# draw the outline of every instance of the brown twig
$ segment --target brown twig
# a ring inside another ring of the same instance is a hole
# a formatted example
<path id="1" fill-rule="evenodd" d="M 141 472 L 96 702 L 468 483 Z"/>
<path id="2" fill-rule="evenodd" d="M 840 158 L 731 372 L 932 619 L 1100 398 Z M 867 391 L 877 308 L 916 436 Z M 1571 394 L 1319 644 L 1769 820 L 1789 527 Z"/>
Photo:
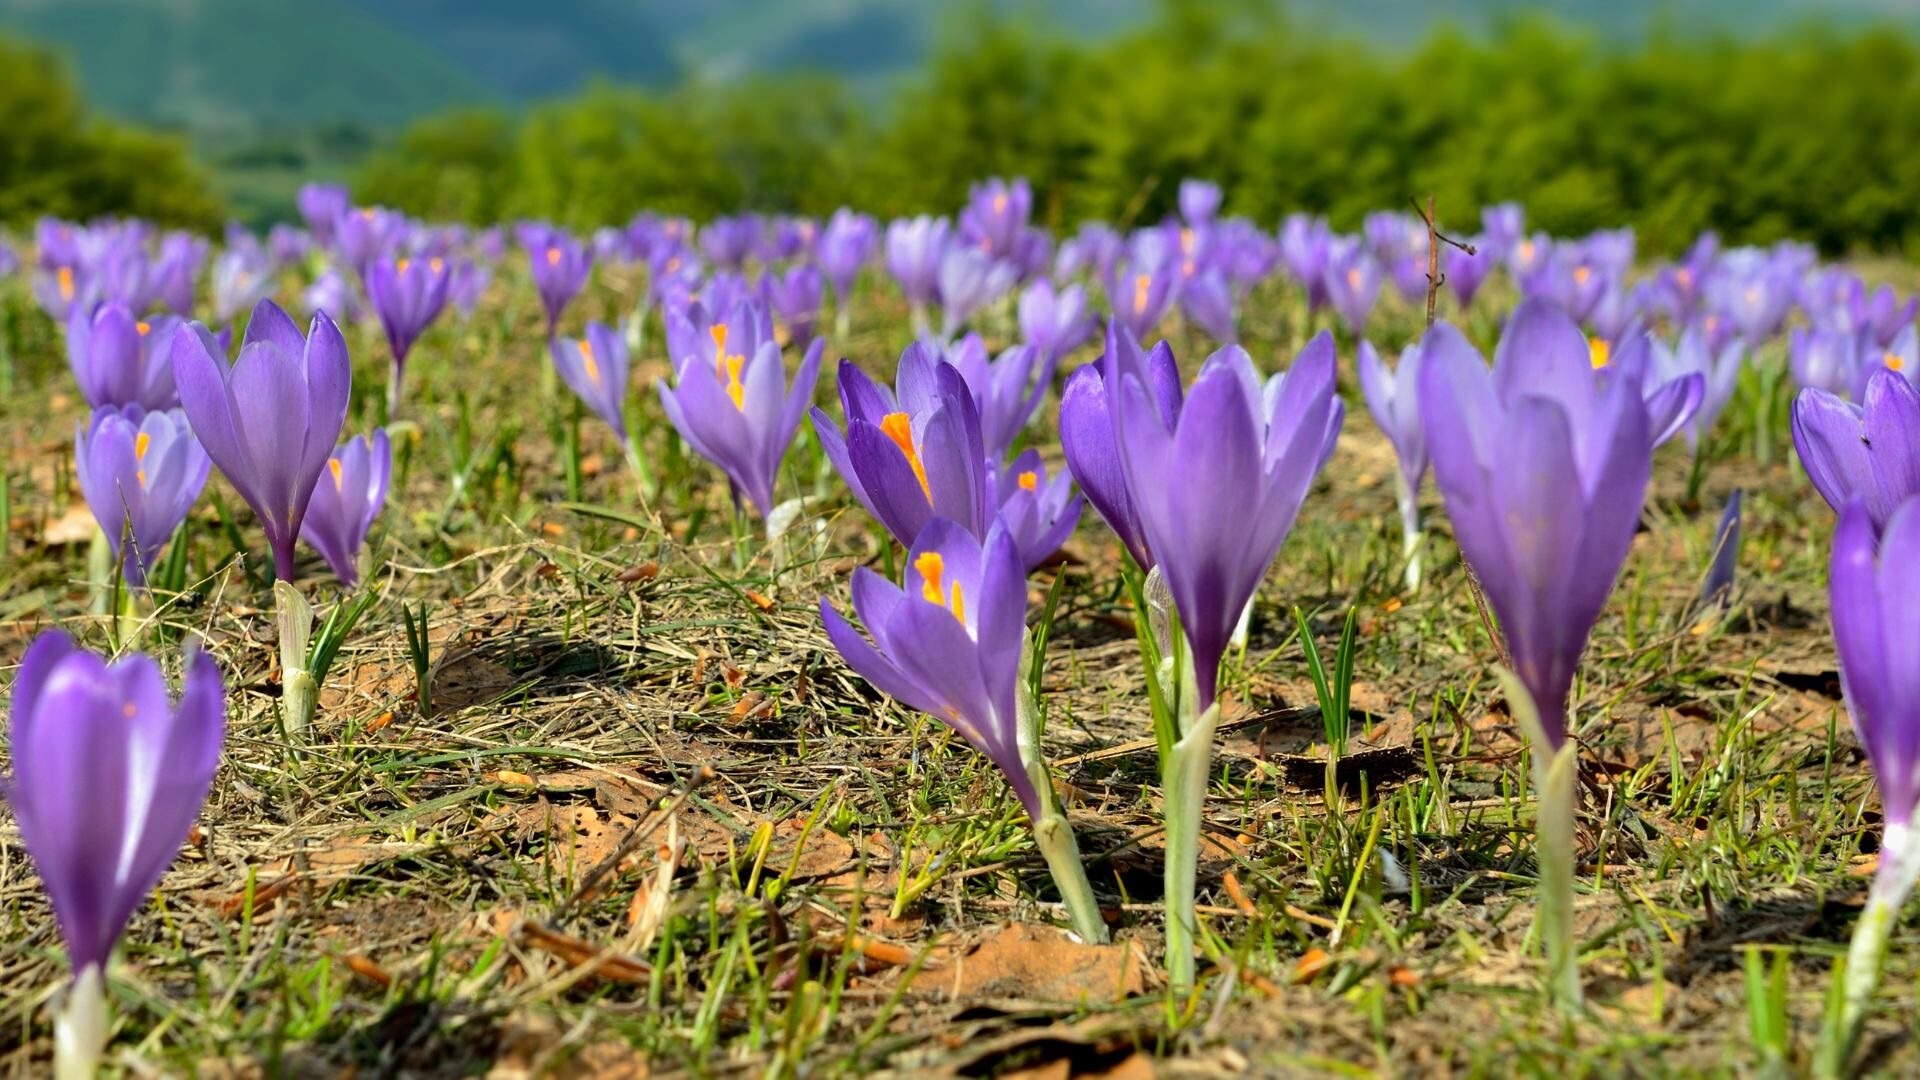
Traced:
<path id="1" fill-rule="evenodd" d="M 1427 279 L 1428 285 L 1426 300 L 1426 325 L 1430 328 L 1435 323 L 1438 291 L 1445 279 L 1438 269 L 1439 244 L 1445 243 L 1453 246 L 1472 256 L 1478 253 L 1472 245 L 1457 241 L 1438 232 L 1435 213 L 1435 196 L 1429 195 L 1423 208 L 1416 197 L 1409 197 L 1425 224 L 1429 243 Z M 1502 665 L 1511 668 L 1511 661 L 1504 643 L 1496 629 L 1482 588 L 1472 567 L 1466 565 L 1467 579 L 1470 591 L 1483 625 Z"/>
<path id="2" fill-rule="evenodd" d="M 1436 319 L 1437 292 L 1446 279 L 1439 271 L 1438 262 L 1439 244 L 1444 243 L 1471 255 L 1478 255 L 1474 245 L 1456 240 L 1438 231 L 1435 216 L 1435 197 L 1429 195 L 1426 205 L 1422 207 L 1417 198 L 1410 196 L 1410 200 L 1426 226 L 1429 244 L 1427 277 L 1428 287 L 1426 301 L 1426 325 L 1431 327 Z"/>
<path id="3" fill-rule="evenodd" d="M 716 778 L 717 774 L 711 767 L 703 765 L 687 784 L 660 813 L 641 823 L 637 823 L 612 853 L 588 871 L 572 894 L 556 908 L 552 918 L 555 923 L 559 922 L 609 874 L 615 870 L 651 833 L 681 809 L 695 790 Z"/>

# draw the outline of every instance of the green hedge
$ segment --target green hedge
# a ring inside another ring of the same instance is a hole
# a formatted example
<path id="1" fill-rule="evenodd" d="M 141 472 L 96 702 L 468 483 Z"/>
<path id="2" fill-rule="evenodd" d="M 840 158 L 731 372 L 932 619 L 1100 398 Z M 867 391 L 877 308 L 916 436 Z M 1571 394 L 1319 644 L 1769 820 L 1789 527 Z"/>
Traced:
<path id="1" fill-rule="evenodd" d="M 424 123 L 376 154 L 358 186 L 361 197 L 425 213 L 479 220 L 530 214 L 583 226 L 618 221 L 646 206 L 705 216 L 739 208 L 824 213 L 845 202 L 886 214 L 952 210 L 976 177 L 1022 173 L 1035 181 L 1041 213 L 1060 226 L 1089 217 L 1135 221 L 1168 211 L 1179 177 L 1210 176 L 1226 184 L 1229 210 L 1270 222 L 1295 208 L 1322 211 L 1351 228 L 1368 209 L 1405 206 L 1409 195 L 1433 193 L 1455 221 L 1488 201 L 1523 200 L 1536 224 L 1564 233 L 1633 222 L 1650 250 L 1675 250 L 1708 226 L 1744 242 L 1799 236 L 1828 249 L 1920 250 L 1920 97 L 1920 49 L 1892 29 L 1835 35 L 1814 28 L 1760 42 L 1658 40 L 1634 51 L 1611 48 L 1547 23 L 1520 21 L 1485 39 L 1440 32 L 1412 52 L 1391 55 L 1300 33 L 1264 3 L 1223 6 L 1170 0 L 1149 29 L 1099 43 L 1079 42 L 1015 23 L 985 22 L 955 36 L 919 79 L 869 109 L 823 78 L 792 78 L 655 96 L 606 86 L 520 118 L 475 113 Z"/>
<path id="2" fill-rule="evenodd" d="M 209 229 L 221 221 L 220 201 L 210 193 L 208 177 L 190 163 L 182 140 L 101 121 L 87 114 L 69 72 L 51 53 L 0 37 L 0 224 L 21 225 L 45 213 L 81 220 L 103 214 L 141 216 L 163 224 Z"/>

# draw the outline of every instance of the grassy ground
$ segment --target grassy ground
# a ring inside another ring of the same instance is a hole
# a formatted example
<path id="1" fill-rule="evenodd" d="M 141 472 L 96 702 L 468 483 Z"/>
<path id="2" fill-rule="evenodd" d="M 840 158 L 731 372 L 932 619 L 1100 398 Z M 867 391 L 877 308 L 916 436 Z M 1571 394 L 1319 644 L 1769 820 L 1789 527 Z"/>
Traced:
<path id="1" fill-rule="evenodd" d="M 779 495 L 807 494 L 820 534 L 775 553 L 731 522 L 723 481 L 676 445 L 649 386 L 663 367 L 656 347 L 637 360 L 636 429 L 663 491 L 644 507 L 606 431 L 583 422 L 578 480 L 571 478 L 573 403 L 548 372 L 530 287 L 510 273 L 470 325 L 441 327 L 415 352 L 391 501 L 373 540 L 372 607 L 327 677 L 312 743 L 290 747 L 280 728 L 264 542 L 222 480 L 212 485 L 247 551 L 205 499 L 185 531 L 192 583 L 153 623 L 204 637 L 232 685 L 229 746 L 199 833 L 130 930 L 112 978 L 116 1059 L 130 1070 L 211 1075 L 570 1075 L 1027 1072 L 1028 1076 L 1377 1073 L 1420 1075 L 1759 1074 L 1807 1062 L 1832 958 L 1842 950 L 1872 867 L 1878 805 L 1840 704 L 1825 612 L 1826 507 L 1789 465 L 1783 391 L 1751 379 L 1728 415 L 1698 499 L 1689 499 L 1684 445 L 1663 451 L 1643 533 L 1593 641 L 1576 695 L 1582 769 L 1580 924 L 1592 1015 L 1569 1024 L 1547 1010 L 1530 926 L 1533 888 L 1525 754 L 1488 674 L 1493 655 L 1432 493 L 1428 587 L 1402 595 L 1391 453 L 1353 394 L 1341 445 L 1260 595 L 1216 761 L 1200 887 L 1211 965 L 1192 999 L 1172 997 L 1159 980 L 1159 799 L 1147 709 L 1111 538 L 1091 514 L 1059 564 L 1034 575 L 1035 595 L 1066 577 L 1048 656 L 1048 747 L 1118 944 L 1102 950 L 1072 944 L 1016 802 L 981 759 L 936 724 L 884 701 L 838 663 L 817 623 L 818 596 L 844 601 L 851 567 L 892 558 L 804 433 Z M 10 527 L 0 538 L 0 671 L 54 622 L 105 648 L 109 628 L 89 614 L 82 504 L 70 480 L 72 425 L 83 414 L 54 331 L 15 283 L 0 285 L 0 450 Z M 62 951 L 9 819 L 0 823 L 0 1067 L 17 1076 L 45 1071 Z M 1327 796 L 1313 696 L 1290 611 L 1298 604 L 1328 651 L 1347 606 L 1359 608 L 1354 784 Z M 1891 1075 L 1916 1069 L 1913 933 L 1899 931 L 1861 1065 Z M 1720 505 L 1736 485 L 1749 492 L 1740 586 L 1726 612 L 1690 611 Z M 1248 305 L 1248 347 L 1266 369 L 1291 356 L 1308 324 L 1300 298 L 1276 286 Z M 862 296 L 852 338 L 829 348 L 889 376 L 906 331 L 897 299 Z M 379 420 L 386 347 L 359 329 L 353 432 Z M 639 283 L 604 273 L 570 316 L 611 318 Z M 1396 351 L 1419 327 L 1414 307 L 1390 300 L 1375 341 Z M 330 605 L 338 586 L 310 556 L 305 590 Z M 1499 294 L 1466 322 L 1488 346 Z M 1405 888 L 1383 879 L 1376 850 L 1407 870 Z M 1202 343 L 1173 328 L 1189 373 Z M 410 651 L 406 618 L 425 622 L 427 648 Z M 1050 405 L 1035 437 L 1054 446 Z"/>

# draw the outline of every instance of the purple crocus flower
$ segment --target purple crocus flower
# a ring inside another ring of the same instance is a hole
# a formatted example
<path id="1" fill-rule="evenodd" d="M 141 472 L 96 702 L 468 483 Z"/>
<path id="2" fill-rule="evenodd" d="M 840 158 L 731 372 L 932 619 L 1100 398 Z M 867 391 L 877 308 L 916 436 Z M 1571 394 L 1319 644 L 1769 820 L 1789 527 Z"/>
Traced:
<path id="1" fill-rule="evenodd" d="M 1916 809 L 1920 809 L 1920 685 L 1914 680 L 1920 669 L 1920 588 L 1920 500 L 1908 499 L 1885 520 L 1877 520 L 1865 504 L 1854 501 L 1843 510 L 1832 544 L 1830 591 L 1834 639 L 1849 716 L 1870 763 L 1881 796 L 1884 831 L 1881 860 L 1863 924 L 1875 915 L 1874 906 L 1889 905 L 1893 911 L 1879 914 L 1883 920 L 1897 913 L 1920 868 L 1913 829 Z M 1876 968 L 1880 958 L 1876 948 L 1871 958 Z"/>
<path id="2" fill-rule="evenodd" d="M 1822 326 L 1792 328 L 1789 339 L 1789 368 L 1796 384 L 1803 389 L 1815 388 L 1842 395 L 1852 393 L 1868 367 L 1863 352 L 1872 347 L 1865 331 L 1854 331 Z"/>
<path id="3" fill-rule="evenodd" d="M 1314 477 L 1330 455 L 1344 415 L 1335 385 L 1336 359 L 1332 337 L 1323 331 L 1300 353 L 1290 371 L 1273 377 L 1263 391 L 1246 352 L 1231 345 L 1206 360 L 1173 425 L 1166 425 L 1158 393 L 1134 372 L 1125 372 L 1115 386 L 1120 452 L 1129 495 L 1170 592 L 1192 654 L 1198 716 L 1215 702 L 1220 662 L 1238 621 L 1282 545 Z"/>
<path id="4" fill-rule="evenodd" d="M 267 235 L 267 250 L 276 266 L 292 266 L 304 260 L 314 245 L 314 241 L 306 231 L 285 223 L 273 225 Z"/>
<path id="5" fill-rule="evenodd" d="M 774 317 L 783 344 L 811 340 L 822 303 L 824 290 L 823 276 L 818 268 L 809 264 L 799 264 L 784 272 L 768 271 L 761 277 L 760 289 L 762 301 Z"/>
<path id="6" fill-rule="evenodd" d="M 1520 277 L 1520 287 L 1524 297 L 1550 299 L 1578 323 L 1587 321 L 1615 286 L 1615 277 L 1577 246 L 1562 245 L 1557 247 L 1529 273 Z"/>
<path id="7" fill-rule="evenodd" d="M 1179 303 L 1185 316 L 1221 345 L 1237 343 L 1237 334 L 1233 292 L 1225 275 L 1218 269 L 1208 268 L 1186 279 L 1180 288 Z"/>
<path id="8" fill-rule="evenodd" d="M 937 280 L 937 292 L 943 311 L 942 338 L 951 339 L 973 314 L 1004 296 L 1016 283 L 1017 273 L 1013 265 L 999 260 L 979 249 L 953 244 L 941 257 Z"/>
<path id="9" fill-rule="evenodd" d="M 1898 373 L 1910 383 L 1920 385 L 1920 329 L 1910 325 L 1898 331 L 1891 341 L 1881 346 L 1877 358 L 1870 353 L 1864 358 L 1854 392 L 1856 400 L 1863 399 L 1867 380 L 1875 369 L 1884 368 Z"/>
<path id="10" fill-rule="evenodd" d="M 1555 255 L 1556 247 L 1551 237 L 1546 232 L 1537 232 L 1521 237 L 1509 248 L 1507 259 L 1508 273 L 1516 282 L 1525 283 L 1549 263 Z"/>
<path id="11" fill-rule="evenodd" d="M 1483 207 L 1481 216 L 1484 247 L 1495 260 L 1504 260 L 1513 247 L 1520 241 L 1525 231 L 1525 219 L 1524 208 L 1518 203 L 1508 202 Z"/>
<path id="12" fill-rule="evenodd" d="M 856 278 L 862 269 L 871 262 L 878 243 L 878 228 L 875 219 L 842 207 L 835 212 L 824 227 L 815 248 L 815 259 L 821 271 L 832 284 L 839 302 L 844 304 L 849 296 Z"/>
<path id="13" fill-rule="evenodd" d="M 1359 382 L 1370 414 L 1394 448 L 1399 468 L 1397 503 L 1402 518 L 1404 555 L 1408 560 L 1406 579 L 1409 588 L 1418 588 L 1421 580 L 1420 564 L 1416 558 L 1421 530 L 1417 498 L 1430 462 L 1419 410 L 1419 386 L 1423 344 L 1417 342 L 1403 350 L 1396 368 L 1388 369 L 1370 342 L 1363 339 L 1358 346 L 1356 363 Z"/>
<path id="14" fill-rule="evenodd" d="M 359 298 L 350 279 L 337 269 L 329 268 L 318 274 L 302 295 L 302 306 L 308 315 L 324 313 L 338 320 L 351 321 L 358 318 L 361 307 Z"/>
<path id="15" fill-rule="evenodd" d="M 1379 264 L 1360 244 L 1350 239 L 1335 239 L 1322 275 L 1322 286 L 1329 303 L 1341 317 L 1352 334 L 1362 334 L 1377 298 L 1382 280 Z"/>
<path id="16" fill-rule="evenodd" d="M 736 506 L 743 497 L 769 522 L 775 507 L 773 492 L 779 466 L 812 397 L 825 341 L 817 337 L 809 346 L 789 389 L 779 344 L 770 336 L 744 335 L 730 339 L 727 323 L 720 323 L 710 335 L 712 350 L 704 357 L 675 358 L 675 385 L 659 379 L 656 384 L 669 421 L 696 452 L 727 473 Z M 734 352 L 735 345 L 752 342 L 753 352 Z"/>
<path id="17" fill-rule="evenodd" d="M 1861 404 L 1856 405 L 1820 388 L 1803 389 L 1794 400 L 1791 423 L 1795 448 L 1811 482 L 1834 510 L 1841 511 L 1856 500 L 1864 503 L 1875 529 L 1883 529 L 1901 503 L 1920 494 L 1920 392 L 1898 373 L 1880 367 L 1869 376 Z"/>
<path id="18" fill-rule="evenodd" d="M 19 272 L 22 264 L 18 254 L 12 245 L 0 237 L 0 279 L 8 278 Z"/>
<path id="19" fill-rule="evenodd" d="M 299 535 L 321 555 L 345 588 L 352 588 L 359 581 L 358 554 L 386 499 L 391 475 L 392 456 L 388 436 L 384 429 L 376 429 L 370 438 L 361 435 L 340 445 L 327 460 L 325 477 L 316 485 Z"/>
<path id="20" fill-rule="evenodd" d="M 592 254 L 574 238 L 560 230 L 538 230 L 533 233 L 537 243 L 528 249 L 532 275 L 547 318 L 548 337 L 556 336 L 562 312 L 584 286 L 592 268 Z"/>
<path id="21" fill-rule="evenodd" d="M 974 396 L 987 461 L 995 465 L 1005 460 L 1013 444 L 1030 421 L 1051 383 L 1043 378 L 1036 378 L 1036 371 L 1044 377 L 1048 369 L 1039 351 L 1030 345 L 1012 346 L 990 362 L 986 348 L 978 335 L 970 335 L 945 353 L 944 359 L 959 371 Z"/>
<path id="22" fill-rule="evenodd" d="M 942 258 L 949 244 L 950 225 L 946 218 L 921 217 L 895 220 L 888 225 L 885 241 L 885 259 L 887 271 L 897 282 L 907 300 L 918 308 L 936 299 Z"/>
<path id="23" fill-rule="evenodd" d="M 1160 260 L 1143 259 L 1136 256 L 1123 258 L 1115 263 L 1104 279 L 1112 318 L 1118 320 L 1136 340 L 1146 337 L 1151 332 L 1175 301 L 1180 280 L 1177 268 Z"/>
<path id="24" fill-rule="evenodd" d="M 994 178 L 971 187 L 968 204 L 961 214 L 959 224 L 962 244 L 996 259 L 1012 259 L 1023 241 L 1031 213 L 1032 197 L 1028 183 L 1023 177 L 1010 181 Z"/>
<path id="25" fill-rule="evenodd" d="M 1556 302 L 1540 297 L 1529 297 L 1516 308 L 1496 347 L 1494 373 L 1504 395 L 1543 393 L 1567 402 L 1591 397 L 1594 384 L 1621 382 L 1634 386 L 1642 398 L 1654 447 L 1677 435 L 1697 410 L 1704 395 L 1704 379 L 1695 373 L 1659 383 L 1649 378 L 1648 370 L 1653 364 L 1651 342 L 1644 332 L 1629 333 L 1617 350 L 1606 338 L 1587 338 Z"/>
<path id="26" fill-rule="evenodd" d="M 437 319 L 446 306 L 450 274 L 445 260 L 438 256 L 427 259 L 378 260 L 372 264 L 367 284 L 370 301 L 381 321 L 393 354 L 393 371 L 388 396 L 390 410 L 397 409 L 407 355 L 420 335 Z"/>
<path id="27" fill-rule="evenodd" d="M 1474 250 L 1473 254 L 1449 244 L 1442 244 L 1440 268 L 1446 284 L 1453 292 L 1463 310 L 1470 307 L 1479 289 L 1494 268 L 1496 260 L 1486 238 L 1476 238 L 1468 243 Z"/>
<path id="28" fill-rule="evenodd" d="M 172 331 L 179 321 L 167 315 L 150 320 L 136 320 L 125 306 L 110 301 L 88 314 L 75 307 L 67 325 L 67 349 L 70 366 L 88 403 L 93 406 L 137 405 L 149 410 L 170 408 L 179 403 L 168 354 Z"/>
<path id="29" fill-rule="evenodd" d="M 90 311 L 98 300 L 99 288 L 90 275 L 80 268 L 70 264 L 48 265 L 43 255 L 33 275 L 32 285 L 36 300 L 49 317 L 60 322 L 65 322 L 77 311 Z"/>
<path id="30" fill-rule="evenodd" d="M 1700 405 L 1685 428 L 1689 446 L 1697 453 L 1701 440 L 1706 437 L 1734 394 L 1745 359 L 1745 349 L 1741 342 L 1730 338 L 1717 348 L 1711 347 L 1705 328 L 1696 323 L 1685 328 L 1672 348 L 1658 342 L 1653 343 L 1652 362 L 1646 371 L 1650 380 L 1663 384 L 1695 373 L 1703 379 L 1703 392 Z"/>
<path id="31" fill-rule="evenodd" d="M 330 184 L 310 183 L 301 187 L 297 196 L 297 206 L 309 232 L 317 243 L 324 247 L 332 246 L 339 221 L 350 212 L 351 204 L 350 195 L 344 186 Z"/>
<path id="32" fill-rule="evenodd" d="M 398 246 L 408 225 L 404 214 L 376 207 L 353 209 L 336 219 L 333 237 L 334 248 L 341 262 L 352 269 L 364 286 L 372 263 L 392 254 Z"/>
<path id="33" fill-rule="evenodd" d="M 491 268 L 480 262 L 465 258 L 454 260 L 449 271 L 447 291 L 449 301 L 464 319 L 470 319 L 491 281 Z"/>
<path id="34" fill-rule="evenodd" d="M 1225 275 L 1236 298 L 1244 297 L 1253 285 L 1271 276 L 1281 257 L 1277 240 L 1244 219 L 1229 218 L 1211 227 L 1217 269 Z"/>
<path id="35" fill-rule="evenodd" d="M 751 215 L 718 217 L 699 230 L 698 239 L 701 250 L 713 264 L 735 270 L 740 269 L 755 246 L 761 231 L 759 220 Z"/>
<path id="36" fill-rule="evenodd" d="M 1916 312 L 1920 312 L 1920 296 L 1912 296 L 1902 303 L 1891 285 L 1883 284 L 1876 288 L 1867 300 L 1864 313 L 1865 323 L 1870 330 L 1874 341 L 1881 346 L 1888 346 L 1904 333 L 1913 331 Z"/>
<path id="37" fill-rule="evenodd" d="M 846 424 L 844 435 L 821 408 L 812 409 L 813 424 L 826 456 L 869 513 L 898 541 L 909 546 L 931 519 L 945 518 L 983 537 L 993 516 L 987 459 L 975 397 L 960 371 L 943 360 L 936 348 L 917 342 L 901 354 L 894 392 L 878 384 L 848 360 L 841 363 L 838 382 Z"/>
<path id="38" fill-rule="evenodd" d="M 1755 348 L 1779 332 L 1793 301 L 1793 284 L 1799 280 L 1798 270 L 1784 264 L 1771 253 L 1754 248 L 1742 248 L 1722 254 L 1706 287 L 1706 297 L 1709 308 L 1730 320 L 1750 348 Z"/>
<path id="39" fill-rule="evenodd" d="M 998 507 L 999 523 L 1013 537 L 1024 567 L 1031 569 L 1042 564 L 1059 550 L 1077 527 L 1083 499 L 1074 492 L 1070 473 L 1063 468 L 1050 474 L 1037 449 L 1030 448 L 994 474 L 995 497 Z"/>
<path id="40" fill-rule="evenodd" d="M 1045 367 L 1043 381 L 1051 382 L 1051 375 L 1058 360 L 1084 343 L 1094 333 L 1095 323 L 1082 286 L 1074 285 L 1056 291 L 1049 279 L 1034 280 L 1022 293 L 1018 305 L 1019 323 L 1024 340 L 1040 352 Z"/>
<path id="41" fill-rule="evenodd" d="M 220 322 L 229 322 L 241 312 L 247 310 L 273 293 L 277 269 L 271 257 L 256 245 L 230 247 L 214 259 L 211 274 L 215 319 Z"/>
<path id="42" fill-rule="evenodd" d="M 136 404 L 122 408 L 102 407 L 87 422 L 76 425 L 76 475 L 87 504 L 106 537 L 116 560 L 123 560 L 122 541 L 131 540 L 132 548 L 121 563 L 126 581 L 135 588 L 142 587 L 159 553 L 182 523 L 204 488 L 211 464 L 180 410 L 148 411 Z"/>
<path id="43" fill-rule="evenodd" d="M 155 300 L 170 312 L 182 316 L 190 314 L 193 307 L 194 284 L 210 249 L 207 241 L 192 234 L 176 231 L 163 236 L 158 258 L 153 263 L 149 286 Z"/>
<path id="44" fill-rule="evenodd" d="M 1123 379 L 1130 376 L 1151 388 L 1164 426 L 1170 430 L 1177 422 L 1183 402 L 1182 382 L 1172 350 L 1163 340 L 1148 354 L 1119 320 L 1109 320 L 1103 357 L 1075 370 L 1066 383 L 1060 404 L 1059 427 L 1064 454 L 1074 479 L 1144 573 L 1156 565 L 1147 534 L 1132 498 L 1121 456 L 1115 395 Z"/>
<path id="45" fill-rule="evenodd" d="M 598 322 L 589 322 L 585 338 L 576 340 L 562 337 L 551 338 L 550 347 L 553 362 L 561 377 L 580 399 L 612 429 L 625 452 L 631 452 L 631 445 L 624 417 L 626 390 L 628 384 L 629 358 L 623 335 L 613 328 Z"/>
<path id="46" fill-rule="evenodd" d="M 1209 181 L 1191 178 L 1182 181 L 1178 190 L 1178 203 L 1182 217 L 1189 227 L 1198 228 L 1213 225 L 1222 201 L 1222 192 L 1219 185 Z"/>
<path id="47" fill-rule="evenodd" d="M 277 578 L 291 582 L 295 576 L 294 548 L 311 496 L 342 430 L 350 399 L 351 371 L 346 345 L 332 319 L 317 313 L 305 338 L 291 318 L 269 299 L 254 308 L 237 360 L 230 367 L 217 340 L 197 322 L 175 331 L 171 362 L 184 411 L 208 456 L 259 517 L 273 552 Z"/>
<path id="48" fill-rule="evenodd" d="M 1065 279 L 1085 274 L 1104 279 L 1110 275 L 1113 266 L 1125 252 L 1126 243 L 1123 237 L 1111 227 L 1101 222 L 1088 222 L 1083 224 L 1073 238 L 1061 245 L 1054 261 L 1054 274 L 1056 278 Z"/>
<path id="49" fill-rule="evenodd" d="M 1650 476 L 1653 439 L 1640 386 L 1623 379 L 1580 378 L 1562 363 L 1526 364 L 1504 379 L 1489 371 L 1479 355 L 1452 326 L 1442 321 L 1429 330 L 1423 344 L 1420 409 L 1435 472 L 1463 556 L 1477 576 L 1500 624 L 1516 674 L 1535 700 L 1550 753 L 1565 742 L 1568 698 L 1578 660 L 1632 544 Z"/>
<path id="50" fill-rule="evenodd" d="M 106 963 L 132 915 L 154 890 L 180 850 L 204 804 L 219 760 L 225 725 L 224 689 L 218 665 L 202 650 L 187 660 L 182 696 L 173 704 L 157 663 L 142 653 L 129 653 L 110 665 L 57 630 L 48 630 L 29 647 L 14 680 L 10 716 L 11 776 L 0 777 L 0 796 L 11 807 L 24 844 L 49 898 L 75 980 L 74 997 L 60 1019 L 56 1052 L 60 1075 L 91 1075 L 106 1034 L 102 979 Z M 68 1026 L 75 1010 L 85 1018 Z"/>
<path id="51" fill-rule="evenodd" d="M 1046 798 L 1025 769 L 1019 747 L 1018 698 L 1026 614 L 1025 565 L 1007 528 L 997 523 L 982 540 L 963 524 L 933 518 L 911 545 L 901 586 L 897 587 L 863 565 L 855 569 L 852 584 L 853 606 L 866 635 L 852 625 L 823 596 L 820 609 L 827 635 L 846 663 L 882 693 L 944 722 L 993 762 L 1036 823 L 1046 811 Z"/>
<path id="52" fill-rule="evenodd" d="M 1278 244 L 1280 260 L 1293 280 L 1306 289 L 1310 310 L 1317 310 L 1329 301 L 1324 277 L 1333 242 L 1333 234 L 1324 219 L 1297 213 L 1287 216 L 1280 231 Z"/>

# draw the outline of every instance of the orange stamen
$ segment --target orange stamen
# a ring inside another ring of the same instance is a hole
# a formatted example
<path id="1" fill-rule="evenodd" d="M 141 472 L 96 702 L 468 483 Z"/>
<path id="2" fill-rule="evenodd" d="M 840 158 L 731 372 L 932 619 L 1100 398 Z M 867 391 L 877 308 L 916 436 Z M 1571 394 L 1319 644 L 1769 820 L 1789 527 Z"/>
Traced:
<path id="1" fill-rule="evenodd" d="M 1033 491 L 1037 489 L 1037 475 L 1035 471 L 1029 470 L 1018 473 L 1017 484 L 1022 490 Z"/>
<path id="2" fill-rule="evenodd" d="M 921 460 L 914 446 L 910 418 L 906 412 L 896 412 L 885 415 L 880 426 L 882 431 L 892 439 L 906 457 L 930 505 L 933 501 L 928 478 Z"/>
<path id="3" fill-rule="evenodd" d="M 591 340 L 583 338 L 579 342 L 579 347 L 583 358 L 586 375 L 597 385 L 601 382 L 599 369 L 595 360 Z"/>

